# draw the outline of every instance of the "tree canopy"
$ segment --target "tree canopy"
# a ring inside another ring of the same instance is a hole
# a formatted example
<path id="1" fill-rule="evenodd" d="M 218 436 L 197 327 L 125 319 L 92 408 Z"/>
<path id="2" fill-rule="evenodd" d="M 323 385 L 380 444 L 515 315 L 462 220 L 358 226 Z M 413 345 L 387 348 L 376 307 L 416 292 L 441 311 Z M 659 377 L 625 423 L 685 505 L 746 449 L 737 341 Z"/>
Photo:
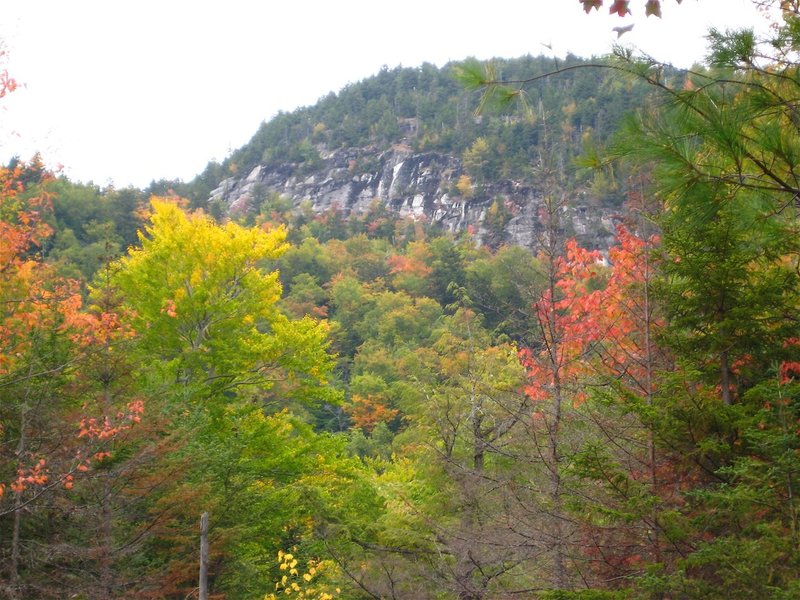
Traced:
<path id="1" fill-rule="evenodd" d="M 486 206 L 484 225 L 498 235 L 483 245 L 469 232 L 447 233 L 373 203 L 364 214 L 316 213 L 275 193 L 249 214 L 209 216 L 172 192 L 146 199 L 144 190 L 102 190 L 54 178 L 37 158 L 0 168 L 0 536 L 0 594 L 10 598 L 189 598 L 198 595 L 198 517 L 210 514 L 208 587 L 217 598 L 488 600 L 524 597 L 558 600 L 793 598 L 800 594 L 800 507 L 795 489 L 800 472 L 800 262 L 797 100 L 800 85 L 798 8 L 783 2 L 783 20 L 765 43 L 749 32 L 711 32 L 711 64 L 667 79 L 660 65 L 623 51 L 605 63 L 608 82 L 627 90 L 630 77 L 651 89 L 604 151 L 592 150 L 579 165 L 561 160 L 572 133 L 568 109 L 556 134 L 547 119 L 526 122 L 519 149 L 536 139 L 536 159 L 527 172 L 539 185 L 536 251 L 502 244 L 507 206 L 498 199 Z M 615 243 L 607 248 L 584 249 L 564 226 L 565 209 L 585 168 L 626 175 L 625 202 L 615 219 Z M 444 86 L 434 68 L 381 76 L 322 104 L 321 114 L 342 114 L 342 144 L 362 134 L 352 115 L 375 109 L 367 123 L 393 137 L 386 110 L 433 111 L 420 95 L 377 94 L 372 105 L 357 91 L 403 79 Z M 470 172 L 457 181 L 463 195 L 507 165 L 500 143 L 519 123 L 498 118 L 461 141 Z M 314 144 L 281 145 L 265 138 L 244 148 L 239 159 L 259 148 L 304 163 L 315 161 Z M 533 58 L 509 88 L 518 99 L 527 86 L 547 86 Z M 277 119 L 290 132 L 297 114 Z M 311 135 L 326 136 L 327 121 Z"/>

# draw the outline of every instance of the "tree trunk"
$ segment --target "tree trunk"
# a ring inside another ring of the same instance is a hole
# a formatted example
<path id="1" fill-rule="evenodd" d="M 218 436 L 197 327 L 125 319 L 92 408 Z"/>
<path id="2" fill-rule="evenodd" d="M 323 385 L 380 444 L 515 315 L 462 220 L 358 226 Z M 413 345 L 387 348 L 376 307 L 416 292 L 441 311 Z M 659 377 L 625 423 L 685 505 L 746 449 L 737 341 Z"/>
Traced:
<path id="1" fill-rule="evenodd" d="M 646 368 L 645 377 L 645 389 L 647 406 L 652 407 L 654 402 L 654 385 L 653 381 L 655 364 L 652 336 L 653 318 L 650 293 L 650 287 L 651 275 L 649 255 L 650 250 L 649 241 L 645 249 L 644 306 L 645 364 Z M 658 498 L 658 474 L 655 433 L 652 427 L 648 427 L 647 437 L 651 492 L 654 496 Z M 658 515 L 658 505 L 654 503 L 651 513 L 652 529 L 651 540 L 654 562 L 661 563 L 660 530 Z"/>
<path id="2" fill-rule="evenodd" d="M 471 414 L 473 442 L 473 469 L 476 474 L 480 474 L 484 468 L 484 459 L 486 446 L 486 442 L 483 438 L 482 426 L 483 417 L 481 413 L 481 407 L 478 401 L 474 381 L 470 389 L 471 399 Z"/>
<path id="3" fill-rule="evenodd" d="M 729 406 L 733 404 L 730 386 L 730 373 L 729 358 L 727 350 L 721 353 L 720 358 L 720 381 L 722 390 L 722 399 L 725 405 Z"/>
<path id="4" fill-rule="evenodd" d="M 207 582 L 208 574 L 209 549 L 208 536 L 208 511 L 201 514 L 200 537 L 201 537 L 200 552 L 199 593 L 199 600 L 208 600 L 208 586 Z"/>
<path id="5" fill-rule="evenodd" d="M 9 576 L 10 582 L 11 598 L 15 599 L 19 597 L 19 573 L 20 551 L 20 540 L 21 518 L 22 512 L 21 508 L 23 503 L 22 498 L 23 494 L 22 490 L 15 490 L 14 495 L 14 516 L 12 536 L 11 557 L 10 573 Z M 20 408 L 20 427 L 18 444 L 17 449 L 17 458 L 18 470 L 24 469 L 23 458 L 26 446 L 26 440 L 25 433 L 27 425 L 27 404 L 24 402 Z"/>
<path id="6" fill-rule="evenodd" d="M 547 427 L 550 481 L 550 500 L 551 504 L 553 568 L 551 583 L 555 589 L 564 590 L 569 588 L 565 562 L 565 540 L 563 522 L 563 499 L 561 469 L 561 423 L 563 414 L 562 359 L 562 334 L 558 320 L 557 296 L 559 292 L 558 287 L 558 261 L 562 253 L 563 242 L 559 226 L 559 208 L 562 203 L 550 198 L 547 203 L 549 236 L 548 253 L 548 294 L 544 327 L 545 331 L 543 337 L 550 369 L 552 402 L 552 418 Z"/>
<path id="7" fill-rule="evenodd" d="M 100 472 L 102 479 L 100 506 L 101 511 L 99 529 L 99 553 L 100 585 L 104 597 L 109 598 L 113 597 L 114 589 L 114 574 L 112 566 L 113 538 L 113 513 L 111 505 L 111 484 L 108 471 Z M 111 404 L 110 391 L 106 383 L 104 391 L 103 402 L 105 414 L 109 414 Z"/>
<path id="8" fill-rule="evenodd" d="M 567 589 L 567 582 L 566 569 L 564 561 L 564 537 L 562 520 L 563 512 L 563 504 L 561 484 L 561 472 L 560 468 L 561 458 L 559 439 L 560 435 L 563 401 L 558 362 L 553 361 L 551 365 L 553 380 L 553 420 L 548 428 L 549 446 L 550 493 L 552 506 L 554 567 L 552 583 L 556 589 Z"/>

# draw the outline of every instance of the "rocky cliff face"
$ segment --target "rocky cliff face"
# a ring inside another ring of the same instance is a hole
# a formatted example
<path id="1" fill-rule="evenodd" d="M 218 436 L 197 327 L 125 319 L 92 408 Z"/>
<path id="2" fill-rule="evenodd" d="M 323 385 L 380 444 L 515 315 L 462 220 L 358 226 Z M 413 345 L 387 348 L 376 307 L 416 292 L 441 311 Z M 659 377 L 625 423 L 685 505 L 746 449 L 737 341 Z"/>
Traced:
<path id="1" fill-rule="evenodd" d="M 296 206 L 305 201 L 311 201 L 315 211 L 323 212 L 336 206 L 348 213 L 364 212 L 376 199 L 401 215 L 425 220 L 455 233 L 470 228 L 481 242 L 494 244 L 509 243 L 534 249 L 543 242 L 544 226 L 541 220 L 543 203 L 541 190 L 507 180 L 476 185 L 470 198 L 464 198 L 455 185 L 463 172 L 460 159 L 435 152 L 416 153 L 402 144 L 381 152 L 374 148 L 354 148 L 331 151 L 320 149 L 320 160 L 311 168 L 305 164 L 286 163 L 256 166 L 247 176 L 227 178 L 212 192 L 211 200 L 224 203 L 232 213 L 258 209 L 257 204 L 270 193 L 278 193 L 292 200 Z M 576 237 L 586 247 L 605 249 L 613 242 L 614 222 L 618 217 L 615 210 L 596 206 L 583 195 L 566 201 L 562 209 L 562 222 L 566 235 Z M 490 216 L 490 207 L 496 203 L 494 214 Z"/>

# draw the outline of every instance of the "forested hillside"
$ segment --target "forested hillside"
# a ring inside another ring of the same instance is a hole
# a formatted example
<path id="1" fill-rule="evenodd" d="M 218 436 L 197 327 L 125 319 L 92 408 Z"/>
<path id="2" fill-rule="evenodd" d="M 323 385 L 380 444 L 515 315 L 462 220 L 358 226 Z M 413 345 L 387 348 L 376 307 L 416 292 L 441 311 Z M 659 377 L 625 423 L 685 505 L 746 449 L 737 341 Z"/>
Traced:
<path id="1" fill-rule="evenodd" d="M 404 139 L 418 151 L 438 151 L 460 156 L 469 150 L 478 138 L 485 138 L 489 155 L 476 173 L 488 179 L 501 176 L 524 177 L 531 173 L 532 162 L 548 141 L 544 139 L 546 124 L 536 122 L 548 118 L 554 138 L 562 128 L 568 129 L 572 157 L 582 135 L 591 134 L 605 140 L 616 128 L 622 115 L 641 104 L 649 88 L 633 80 L 624 81 L 603 69 L 574 68 L 580 65 L 602 64 L 604 60 L 592 61 L 569 55 L 564 59 L 528 56 L 517 59 L 493 59 L 490 70 L 497 78 L 514 80 L 530 78 L 561 70 L 560 74 L 543 80 L 542 85 L 526 91 L 526 102 L 498 112 L 499 97 L 476 114 L 482 99 L 481 93 L 466 89 L 457 79 L 462 72 L 484 67 L 475 60 L 448 64 L 442 68 L 427 64 L 414 68 L 384 68 L 380 73 L 322 98 L 316 105 L 281 115 L 263 124 L 248 144 L 237 150 L 219 166 L 223 171 L 248 172 L 258 163 L 299 162 L 307 172 L 313 169 L 315 144 L 331 148 L 376 145 L 383 149 Z"/>
<path id="2" fill-rule="evenodd" d="M 306 108 L 265 123 L 249 144 L 190 183 L 154 182 L 148 190 L 97 188 L 54 176 L 37 157 L 0 168 L 0 595 L 9 598 L 257 598 L 451 600 L 787 599 L 800 597 L 800 323 L 800 191 L 797 104 L 800 93 L 800 9 L 785 12 L 767 56 L 748 33 L 714 33 L 708 67 L 681 75 L 622 53 L 596 68 L 572 58 L 560 64 L 534 57 L 463 69 L 460 84 L 448 68 L 388 69 Z M 277 166 L 311 176 L 321 151 L 374 147 L 377 155 L 399 144 L 455 156 L 464 170 L 455 179 L 463 199 L 507 177 L 535 188 L 537 224 L 530 249 L 506 242 L 514 205 L 491 198 L 480 226 L 454 232 L 376 201 L 359 211 L 321 210 L 270 190 L 239 212 L 208 199 L 223 179 Z M 570 224 L 584 193 L 615 208 L 608 245 L 588 247 Z M 199 584 L 202 513 L 209 513 L 207 581 Z M 475 116 L 485 94 L 511 101 Z"/>
<path id="3" fill-rule="evenodd" d="M 608 59 L 591 61 L 568 55 L 565 60 L 530 56 L 512 60 L 496 59 L 486 66 L 467 60 L 440 68 L 427 64 L 417 68 L 384 68 L 379 74 L 324 97 L 316 105 L 281 115 L 263 124 L 251 141 L 220 164 L 213 163 L 184 191 L 196 206 L 205 207 L 217 215 L 253 214 L 270 194 L 282 194 L 296 207 L 308 203 L 317 213 L 336 209 L 346 214 L 367 212 L 373 202 L 382 203 L 392 210 L 458 234 L 470 228 L 479 242 L 497 246 L 507 242 L 536 249 L 544 225 L 539 217 L 543 196 L 556 190 L 570 193 L 564 226 L 592 247 L 605 249 L 613 242 L 614 224 L 627 188 L 627 172 L 575 169 L 575 158 L 606 143 L 627 112 L 646 103 L 653 90 L 638 78 L 623 78 L 607 67 Z M 517 80 L 543 77 L 539 86 L 486 95 L 479 89 L 470 89 L 463 83 L 477 72 L 483 77 Z M 685 74 L 666 68 L 660 75 L 668 85 L 682 85 Z"/>

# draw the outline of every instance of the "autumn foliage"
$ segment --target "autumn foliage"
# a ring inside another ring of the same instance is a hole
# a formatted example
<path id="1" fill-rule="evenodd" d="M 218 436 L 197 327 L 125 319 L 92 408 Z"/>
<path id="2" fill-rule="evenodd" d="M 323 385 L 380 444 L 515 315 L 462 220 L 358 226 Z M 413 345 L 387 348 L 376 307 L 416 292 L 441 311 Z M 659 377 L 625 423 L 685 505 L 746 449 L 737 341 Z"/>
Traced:
<path id="1" fill-rule="evenodd" d="M 0 321 L 0 380 L 3 386 L 29 397 L 33 394 L 38 381 L 73 372 L 101 347 L 134 334 L 121 324 L 117 315 L 111 312 L 87 311 L 84 306 L 79 282 L 58 277 L 53 268 L 41 259 L 40 249 L 52 231 L 45 219 L 51 209 L 51 199 L 45 189 L 49 176 L 45 173 L 35 183 L 36 188 L 32 194 L 22 182 L 33 172 L 42 172 L 41 164 L 35 162 L 30 166 L 20 163 L 13 167 L 0 170 L 3 189 L 0 195 L 0 234 L 5 242 L 0 247 L 0 297 L 3 309 Z M 85 412 L 96 411 L 96 416 L 77 416 L 72 441 L 59 449 L 51 449 L 33 444 L 25 425 L 35 417 L 25 402 L 17 406 L 21 416 L 20 428 L 13 431 L 18 436 L 16 477 L 7 485 L 18 495 L 30 488 L 35 496 L 60 483 L 71 490 L 75 476 L 109 455 L 107 449 L 109 440 L 139 421 L 144 410 L 144 403 L 138 399 L 114 414 L 105 413 L 109 407 L 84 405 Z M 60 344 L 57 357 L 50 344 Z M 0 481 L 0 496 L 6 484 Z M 10 427 L 4 427 L 6 436 L 11 433 Z"/>
<path id="2" fill-rule="evenodd" d="M 624 17 L 632 12 L 630 8 L 631 0 L 612 0 L 609 5 L 609 13 Z M 654 16 L 661 17 L 661 0 L 646 0 L 644 7 L 646 16 Z M 604 0 L 578 0 L 583 6 L 584 10 L 588 13 L 593 9 L 598 10 L 604 5 Z M 681 0 L 675 0 L 680 4 Z"/>
<path id="3" fill-rule="evenodd" d="M 455 187 L 464 203 L 484 203 L 486 218 L 480 230 L 456 236 L 398 216 L 378 201 L 361 216 L 334 209 L 320 216 L 277 195 L 265 199 L 261 215 L 215 211 L 217 220 L 166 188 L 146 208 L 136 194 L 114 209 L 130 234 L 125 245 L 92 256 L 85 271 L 74 268 L 76 221 L 52 190 L 70 186 L 52 178 L 39 159 L 0 168 L 0 538 L 0 593 L 12 598 L 191 598 L 197 595 L 198 515 L 210 513 L 210 587 L 214 598 L 392 598 L 447 599 L 795 598 L 800 594 L 800 505 L 796 493 L 800 447 L 800 364 L 796 128 L 790 127 L 793 102 L 774 108 L 797 91 L 797 69 L 756 71 L 740 86 L 736 67 L 709 98 L 715 83 L 664 92 L 679 108 L 665 117 L 648 112 L 622 141 L 633 145 L 618 172 L 645 172 L 614 188 L 652 186 L 660 207 L 623 209 L 613 246 L 602 252 L 562 238 L 569 224 L 561 220 L 583 196 L 608 187 L 579 178 L 560 188 L 568 160 L 551 173 L 540 154 L 542 202 L 524 215 L 511 196 L 481 198 L 498 150 L 487 137 L 474 142 Z M 535 219 L 540 253 L 501 245 L 508 219 L 516 216 Z M 647 15 L 660 15 L 661 1 L 580 0 L 587 11 L 605 6 L 622 17 L 643 6 Z M 567 156 L 542 119 L 530 125 L 553 145 L 552 156 Z M 17 85 L 2 71 L 0 98 Z"/>
<path id="4" fill-rule="evenodd" d="M 542 350 L 522 349 L 521 356 L 529 371 L 528 395 L 535 400 L 546 398 L 556 373 L 564 383 L 581 375 L 619 377 L 642 386 L 645 378 L 647 355 L 653 351 L 656 331 L 663 322 L 655 316 L 655 306 L 649 305 L 644 291 L 654 278 L 653 251 L 658 242 L 657 238 L 641 239 L 621 225 L 617 230 L 618 244 L 609 250 L 610 270 L 603 265 L 604 259 L 599 252 L 583 249 L 573 240 L 567 241 L 565 255 L 557 259 L 556 274 L 557 298 L 547 290 L 533 306 L 544 342 Z M 583 392 L 578 392 L 575 400 L 580 400 Z"/>

